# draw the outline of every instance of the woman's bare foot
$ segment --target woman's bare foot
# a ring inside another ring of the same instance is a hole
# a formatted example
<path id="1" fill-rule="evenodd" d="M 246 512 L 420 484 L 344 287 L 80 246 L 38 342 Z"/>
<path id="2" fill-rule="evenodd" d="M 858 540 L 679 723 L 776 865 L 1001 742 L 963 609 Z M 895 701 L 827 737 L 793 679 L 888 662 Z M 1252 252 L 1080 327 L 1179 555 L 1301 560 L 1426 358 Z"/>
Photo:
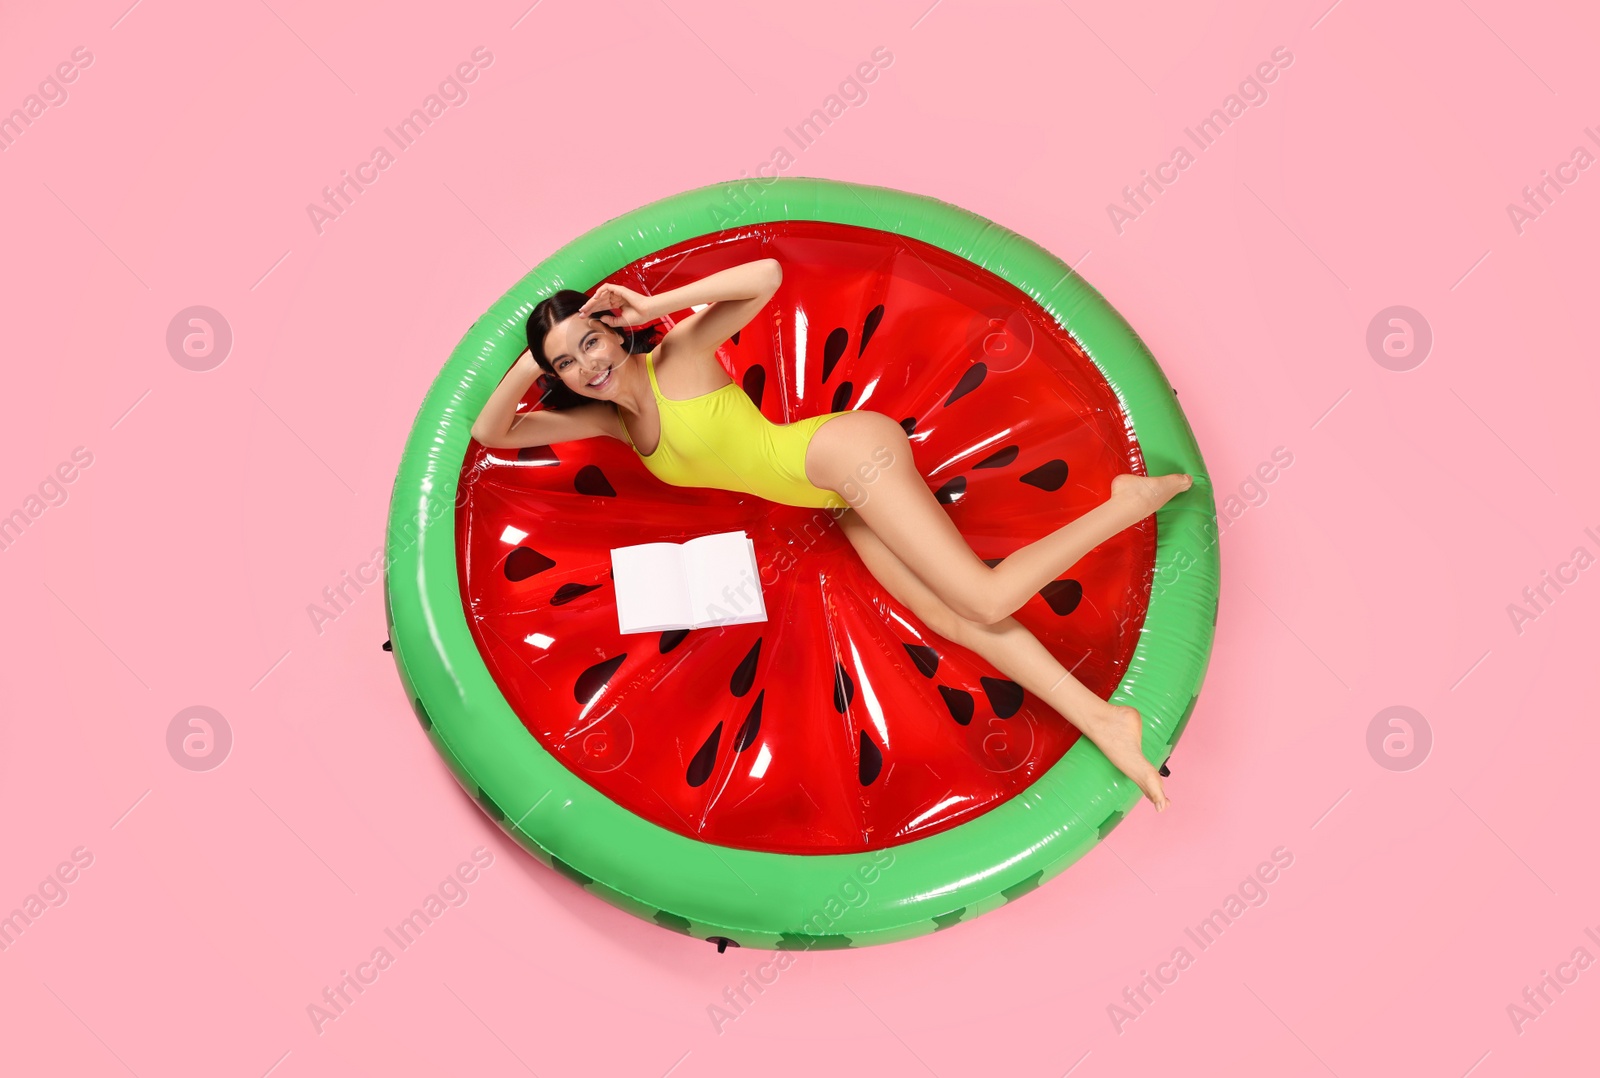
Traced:
<path id="1" fill-rule="evenodd" d="M 1105 755 L 1110 762 L 1134 781 L 1160 813 L 1172 800 L 1165 795 L 1159 770 L 1142 755 L 1142 721 L 1139 713 L 1134 707 L 1107 705 L 1092 716 L 1085 716 L 1082 721 L 1074 720 L 1081 730 Z"/>
<path id="2" fill-rule="evenodd" d="M 1111 499 L 1125 502 L 1137 508 L 1141 519 L 1156 511 L 1174 496 L 1191 487 L 1193 483 L 1192 477 L 1186 473 L 1173 473 L 1165 475 L 1149 477 L 1132 474 L 1124 474 L 1113 477 L 1111 485 Z"/>

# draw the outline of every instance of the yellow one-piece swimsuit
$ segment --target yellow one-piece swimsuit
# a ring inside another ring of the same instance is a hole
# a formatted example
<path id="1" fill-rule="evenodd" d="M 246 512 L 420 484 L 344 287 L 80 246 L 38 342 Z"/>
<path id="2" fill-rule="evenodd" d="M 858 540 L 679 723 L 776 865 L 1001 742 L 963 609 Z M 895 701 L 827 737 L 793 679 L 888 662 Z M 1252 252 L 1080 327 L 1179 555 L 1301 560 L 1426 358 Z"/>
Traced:
<path id="1" fill-rule="evenodd" d="M 663 397 L 657 381 L 651 352 L 644 357 L 660 419 L 661 433 L 657 448 L 651 454 L 641 454 L 623 420 L 623 432 L 648 471 L 669 485 L 713 488 L 743 492 L 785 505 L 815 508 L 846 508 L 849 504 L 834 491 L 816 486 L 805 476 L 805 452 L 814 433 L 824 422 L 847 412 L 835 411 L 785 424 L 768 421 L 741 386 L 734 382 L 707 393 L 679 401 Z"/>

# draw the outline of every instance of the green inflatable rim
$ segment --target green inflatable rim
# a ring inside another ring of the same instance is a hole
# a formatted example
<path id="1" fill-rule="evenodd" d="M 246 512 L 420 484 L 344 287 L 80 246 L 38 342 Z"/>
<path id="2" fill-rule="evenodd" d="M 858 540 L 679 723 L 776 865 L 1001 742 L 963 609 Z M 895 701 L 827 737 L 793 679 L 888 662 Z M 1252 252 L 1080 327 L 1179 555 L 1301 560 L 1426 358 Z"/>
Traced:
<path id="1" fill-rule="evenodd" d="M 529 272 L 470 328 L 430 387 L 404 448 L 392 494 L 385 549 L 385 605 L 393 653 L 404 689 L 430 739 L 462 785 L 506 832 L 539 859 L 623 910 L 684 934 L 749 947 L 783 950 L 858 946 L 896 941 L 951 926 L 1015 899 L 1066 869 L 1112 829 L 1142 795 L 1087 738 L 1080 738 L 1056 764 L 1025 790 L 974 820 L 924 838 L 865 853 L 806 856 L 715 846 L 674 833 L 621 808 L 570 771 L 527 731 L 493 681 L 470 634 L 459 589 L 454 508 L 471 425 L 497 384 L 525 347 L 524 322 L 537 301 L 559 288 L 589 289 L 629 263 L 686 239 L 785 219 L 822 221 L 893 232 L 938 246 L 1012 283 L 1066 328 L 1103 372 L 1129 418 L 1149 474 L 1188 471 L 1196 484 L 1157 512 L 1155 573 L 1147 615 L 1127 671 L 1111 700 L 1138 708 L 1145 719 L 1144 752 L 1153 763 L 1165 762 L 1192 713 L 1210 656 L 1219 596 L 1214 493 L 1196 441 L 1167 380 L 1133 329 L 1079 274 L 1030 240 L 949 203 L 892 189 L 810 178 L 776 178 L 713 185 L 670 196 L 608 221 L 564 246 Z"/>

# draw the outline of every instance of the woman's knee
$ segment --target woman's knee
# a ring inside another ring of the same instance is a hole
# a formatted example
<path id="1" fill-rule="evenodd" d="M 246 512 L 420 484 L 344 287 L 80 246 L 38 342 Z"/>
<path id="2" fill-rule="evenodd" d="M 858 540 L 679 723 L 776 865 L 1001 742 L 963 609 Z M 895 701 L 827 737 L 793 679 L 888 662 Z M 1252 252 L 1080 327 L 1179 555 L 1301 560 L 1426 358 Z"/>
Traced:
<path id="1" fill-rule="evenodd" d="M 982 587 L 975 582 L 964 588 L 948 578 L 937 578 L 937 586 L 930 585 L 930 589 L 953 616 L 965 623 L 964 628 L 980 630 L 991 626 L 1006 616 L 993 608 L 992 594 L 985 581 Z"/>
<path id="2" fill-rule="evenodd" d="M 955 611 L 941 600 L 914 605 L 906 604 L 931 632 L 942 638 L 966 645 L 966 640 L 971 632 L 981 631 L 979 627 Z"/>
<path id="3" fill-rule="evenodd" d="M 963 605 L 964 609 L 956 611 L 975 627 L 982 629 L 992 628 L 1009 616 L 1009 612 L 1001 612 L 992 602 L 992 590 L 986 586 Z"/>
<path id="4" fill-rule="evenodd" d="M 960 642 L 978 627 L 951 607 L 898 559 L 854 510 L 846 510 L 840 518 L 841 526 L 868 570 L 889 595 L 916 615 L 930 631 L 939 636 Z"/>

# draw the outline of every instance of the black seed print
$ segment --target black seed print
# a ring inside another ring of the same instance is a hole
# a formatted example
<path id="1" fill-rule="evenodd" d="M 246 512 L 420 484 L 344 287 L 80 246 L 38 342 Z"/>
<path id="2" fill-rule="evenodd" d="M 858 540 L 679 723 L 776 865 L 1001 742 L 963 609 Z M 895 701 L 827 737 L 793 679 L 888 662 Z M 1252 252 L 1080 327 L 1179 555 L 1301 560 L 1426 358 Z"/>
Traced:
<path id="1" fill-rule="evenodd" d="M 393 648 L 391 639 L 386 639 L 382 645 L 382 650 L 386 652 L 392 652 Z"/>
<path id="2" fill-rule="evenodd" d="M 829 411 L 841 411 L 847 409 L 853 392 L 853 384 L 848 380 L 841 383 L 834 391 Z"/>
<path id="3" fill-rule="evenodd" d="M 940 659 L 939 653 L 932 647 L 924 645 L 915 645 L 908 643 L 902 643 L 905 649 L 918 669 L 925 677 L 932 678 L 937 670 Z"/>
<path id="4" fill-rule="evenodd" d="M 885 309 L 884 304 L 879 304 L 870 311 L 865 320 L 860 343 L 858 347 L 858 357 L 862 354 L 883 317 Z"/>
<path id="5" fill-rule="evenodd" d="M 723 723 L 719 722 L 689 764 L 686 777 L 690 787 L 697 787 L 705 783 L 710 776 L 714 765 Z"/>
<path id="6" fill-rule="evenodd" d="M 746 370 L 742 380 L 743 389 L 759 410 L 763 399 L 766 374 L 764 367 L 756 365 Z"/>
<path id="7" fill-rule="evenodd" d="M 970 724 L 975 710 L 974 698 L 966 691 L 941 685 L 939 690 L 946 706 L 954 720 L 959 724 L 965 726 Z"/>
<path id="8" fill-rule="evenodd" d="M 706 937 L 707 942 L 718 944 L 717 945 L 718 954 L 723 953 L 728 946 L 738 947 L 741 946 L 738 942 L 726 937 L 718 936 Z"/>
<path id="9" fill-rule="evenodd" d="M 736 737 L 735 746 L 735 752 L 743 752 L 753 744 L 759 732 L 764 696 L 764 689 L 758 695 L 749 713 L 743 723 Z"/>
<path id="10" fill-rule="evenodd" d="M 520 447 L 517 452 L 517 461 L 537 461 L 560 462 L 551 446 L 545 445 L 543 446 L 530 446 Z"/>
<path id="11" fill-rule="evenodd" d="M 757 670 L 762 639 L 758 637 L 738 666 L 730 679 L 730 691 L 736 697 L 743 697 L 753 686 Z"/>
<path id="12" fill-rule="evenodd" d="M 957 476 L 948 481 L 934 492 L 936 499 L 943 504 L 951 504 L 964 494 L 967 486 L 967 482 L 965 476 Z"/>
<path id="13" fill-rule="evenodd" d="M 878 776 L 882 768 L 883 759 L 881 751 L 867 735 L 864 731 L 860 731 L 860 756 L 858 768 L 858 778 L 862 786 L 870 786 Z"/>
<path id="14" fill-rule="evenodd" d="M 598 589 L 602 585 L 586 585 L 575 583 L 569 583 L 563 585 L 556 591 L 551 600 L 551 606 L 558 606 L 563 605 L 591 591 Z"/>
<path id="15" fill-rule="evenodd" d="M 1172 741 L 1175 742 L 1179 736 L 1184 731 L 1194 711 L 1198 698 L 1198 691 L 1193 695 L 1182 716 L 1174 729 L 1172 736 Z"/>
<path id="16" fill-rule="evenodd" d="M 836 328 L 830 332 L 824 346 L 824 352 L 821 381 L 826 383 L 839 359 L 841 358 L 848 343 L 848 332 L 842 328 Z"/>
<path id="17" fill-rule="evenodd" d="M 548 569 L 556 564 L 553 560 L 529 547 L 519 546 L 509 554 L 504 564 L 504 573 L 510 582 L 519 582 Z"/>
<path id="18" fill-rule="evenodd" d="M 943 403 L 946 408 L 955 401 L 976 389 L 985 379 L 987 372 L 987 364 L 979 362 L 972 365 L 962 376 L 954 389 Z"/>
<path id="19" fill-rule="evenodd" d="M 684 629 L 666 631 L 661 634 L 658 645 L 660 654 L 666 654 L 670 652 L 687 637 L 689 630 Z"/>
<path id="20" fill-rule="evenodd" d="M 1009 464 L 1016 459 L 1019 453 L 1019 447 L 1015 445 L 1010 445 L 999 450 L 973 465 L 974 468 L 993 468 L 1002 467 Z"/>
<path id="21" fill-rule="evenodd" d="M 917 423 L 916 417 L 912 416 L 908 416 L 898 421 L 909 437 L 915 430 Z"/>
<path id="22" fill-rule="evenodd" d="M 676 914 L 658 910 L 654 916 L 655 922 L 661 926 L 686 935 L 690 933 L 691 925 L 688 919 Z"/>
<path id="23" fill-rule="evenodd" d="M 625 652 L 614 657 L 592 665 L 581 672 L 575 683 L 574 694 L 576 701 L 580 704 L 587 705 L 596 698 L 625 659 L 627 654 Z"/>
<path id="24" fill-rule="evenodd" d="M 800 951 L 842 949 L 850 948 L 852 944 L 851 938 L 843 935 L 810 935 L 790 933 L 782 933 L 775 949 L 781 951 Z"/>
<path id="25" fill-rule="evenodd" d="M 1006 901 L 1009 902 L 1037 888 L 1042 880 L 1042 868 L 1016 884 L 1003 889 L 1001 893 L 1005 896 Z"/>
<path id="26" fill-rule="evenodd" d="M 1039 593 L 1057 615 L 1064 616 L 1073 612 L 1080 604 L 1083 594 L 1082 584 L 1078 580 L 1067 579 L 1054 581 L 1046 585 Z"/>
<path id="27" fill-rule="evenodd" d="M 598 466 L 588 464 L 579 470 L 574 481 L 574 488 L 579 493 L 589 495 L 615 497 L 616 492 Z"/>
<path id="28" fill-rule="evenodd" d="M 992 568 L 1004 560 L 1003 556 L 998 558 L 989 558 L 981 559 L 991 568 Z"/>
<path id="29" fill-rule="evenodd" d="M 552 856 L 551 861 L 552 867 L 565 876 L 582 886 L 586 886 L 594 880 L 590 877 L 558 858 Z"/>
<path id="30" fill-rule="evenodd" d="M 843 664 L 836 660 L 836 673 L 834 687 L 834 705 L 839 714 L 844 714 L 855 693 L 855 686 Z"/>
<path id="31" fill-rule="evenodd" d="M 497 822 L 505 819 L 505 814 L 498 804 L 480 788 L 477 792 L 475 798 L 486 813 L 491 819 Z"/>
<path id="32" fill-rule="evenodd" d="M 1068 464 L 1064 461 L 1057 458 L 1025 473 L 1019 477 L 1021 481 L 1048 491 L 1054 491 L 1060 488 L 1068 476 Z"/>
<path id="33" fill-rule="evenodd" d="M 996 715 L 1001 718 L 1008 718 L 1017 712 L 1023 701 L 1023 688 L 1017 683 L 1008 679 L 998 679 L 985 676 L 979 678 L 982 686 Z"/>

